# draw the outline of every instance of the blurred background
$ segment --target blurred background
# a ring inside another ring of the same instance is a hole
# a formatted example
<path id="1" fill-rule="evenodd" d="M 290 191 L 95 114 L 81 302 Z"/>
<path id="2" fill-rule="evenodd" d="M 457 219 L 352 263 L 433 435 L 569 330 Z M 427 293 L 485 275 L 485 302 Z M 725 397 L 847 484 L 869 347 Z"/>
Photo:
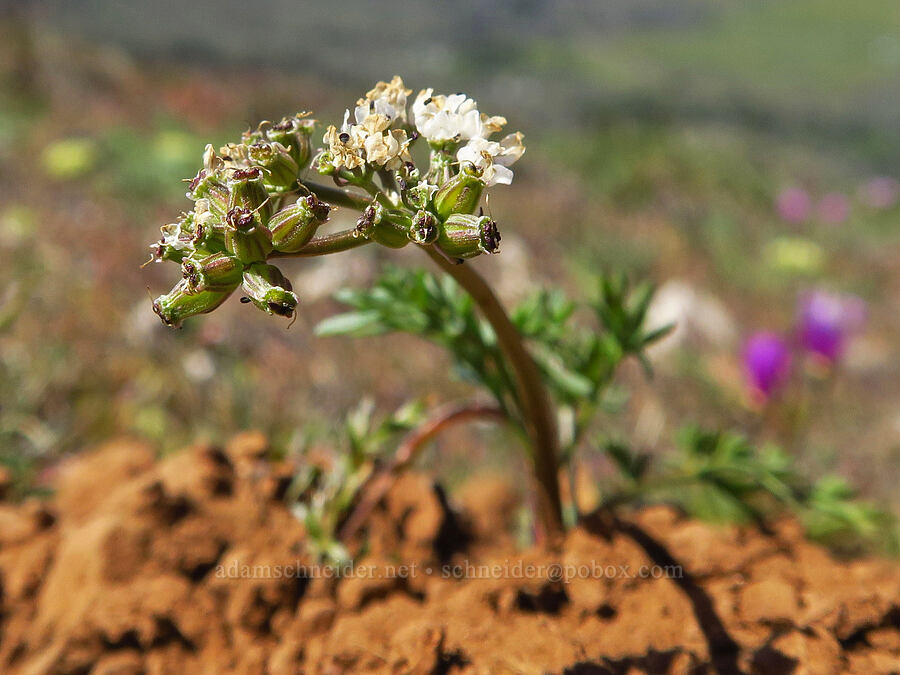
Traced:
<path id="1" fill-rule="evenodd" d="M 367 285 L 387 261 L 424 265 L 420 252 L 367 249 L 284 266 L 301 298 L 300 319 L 291 327 L 236 301 L 173 332 L 159 323 L 146 296 L 167 291 L 179 274 L 174 265 L 143 265 L 160 227 L 188 206 L 181 180 L 195 174 L 205 142 L 221 145 L 254 123 L 308 109 L 327 126 L 375 82 L 400 73 L 409 87 L 468 93 L 525 134 L 528 150 L 511 187 L 497 187 L 489 205 L 503 232 L 503 255 L 475 262 L 510 303 L 543 285 L 559 285 L 576 298 L 594 294 L 597 273 L 620 270 L 658 283 L 654 322 L 676 321 L 679 329 L 653 352 L 656 375 L 651 383 L 634 367 L 611 396 L 622 411 L 603 420 L 605 430 L 633 438 L 641 449 L 664 454 L 676 428 L 688 421 L 737 427 L 758 441 L 774 441 L 789 449 L 812 475 L 837 470 L 869 496 L 900 507 L 900 291 L 900 6 L 892 0 L 757 0 L 609 0 L 593 3 L 539 0 L 459 0 L 455 3 L 238 1 L 0 0 L 0 459 L 23 492 L 46 484 L 59 458 L 120 435 L 145 439 L 163 453 L 202 439 L 223 440 L 238 429 L 262 428 L 286 451 L 328 431 L 366 393 L 386 412 L 415 396 L 437 403 L 470 394 L 466 384 L 447 378 L 447 361 L 436 348 L 407 336 L 360 341 L 314 338 L 313 325 L 338 309 L 330 297 L 338 287 Z M 834 356 L 804 351 L 801 309 L 812 291 L 865 302 L 864 318 L 849 325 Z M 450 435 L 431 459 L 451 475 L 467 466 L 507 461 L 496 436 L 481 432 Z M 793 374 L 760 392 L 744 348 L 758 331 L 776 332 L 792 353 Z"/>

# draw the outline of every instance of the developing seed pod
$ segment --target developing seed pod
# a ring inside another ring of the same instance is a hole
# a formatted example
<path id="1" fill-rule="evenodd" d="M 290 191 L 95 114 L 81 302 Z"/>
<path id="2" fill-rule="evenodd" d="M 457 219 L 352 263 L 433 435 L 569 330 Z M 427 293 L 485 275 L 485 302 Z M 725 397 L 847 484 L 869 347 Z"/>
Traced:
<path id="1" fill-rule="evenodd" d="M 432 197 L 435 193 L 438 187 L 425 182 L 421 182 L 416 185 L 409 188 L 404 194 L 406 201 L 410 208 L 417 210 L 429 209 Z"/>
<path id="2" fill-rule="evenodd" d="M 409 244 L 409 236 L 410 222 L 407 216 L 405 224 L 399 224 L 385 217 L 385 208 L 377 202 L 373 202 L 363 210 L 356 224 L 356 232 L 358 236 L 362 236 L 390 248 L 401 248 Z"/>
<path id="3" fill-rule="evenodd" d="M 311 166 L 318 174 L 332 176 L 337 173 L 337 168 L 335 165 L 335 161 L 334 154 L 328 150 L 321 150 L 312 161 Z"/>
<path id="4" fill-rule="evenodd" d="M 452 214 L 444 223 L 437 243 L 448 256 L 466 258 L 474 257 L 482 253 L 493 254 L 499 252 L 500 235 L 495 222 L 487 216 L 478 216 L 466 214 Z"/>
<path id="5" fill-rule="evenodd" d="M 195 202 L 206 198 L 208 209 L 219 217 L 223 217 L 229 207 L 229 191 L 227 185 L 221 181 L 217 174 L 210 172 L 202 168 L 189 183 L 189 190 L 185 195 Z"/>
<path id="6" fill-rule="evenodd" d="M 470 166 L 465 166 L 458 174 L 444 183 L 435 194 L 434 201 L 435 210 L 439 217 L 445 219 L 452 214 L 471 214 L 477 206 L 485 186 L 484 182 Z"/>
<path id="7" fill-rule="evenodd" d="M 180 262 L 184 259 L 188 252 L 174 247 L 167 243 L 165 236 L 158 241 L 150 245 L 151 255 L 151 260 L 154 262 L 169 261 Z"/>
<path id="8" fill-rule="evenodd" d="M 224 218 L 216 215 L 208 209 L 208 199 L 198 200 L 192 213 L 194 224 L 193 246 L 195 251 L 209 253 L 225 251 L 225 227 Z"/>
<path id="9" fill-rule="evenodd" d="M 211 312 L 225 301 L 234 290 L 214 291 L 191 292 L 186 280 L 182 279 L 168 294 L 162 295 L 155 299 L 152 304 L 153 310 L 167 326 L 176 327 L 180 325 L 184 319 L 199 314 Z"/>
<path id="10" fill-rule="evenodd" d="M 160 228 L 162 235 L 161 239 L 150 246 L 154 260 L 158 262 L 164 260 L 180 262 L 193 251 L 196 232 L 195 214 L 187 213 L 181 216 L 177 222 L 165 225 Z"/>
<path id="11" fill-rule="evenodd" d="M 244 265 L 240 261 L 224 252 L 220 252 L 199 259 L 187 258 L 182 262 L 182 272 L 190 291 L 194 293 L 205 291 L 231 291 L 241 282 Z"/>
<path id="12" fill-rule="evenodd" d="M 311 144 L 310 139 L 314 126 L 314 121 L 298 115 L 290 118 L 285 118 L 281 121 L 271 126 L 266 130 L 265 134 L 269 141 L 279 143 L 286 148 L 299 167 L 304 167 L 309 160 L 311 153 Z"/>
<path id="13" fill-rule="evenodd" d="M 440 233 L 437 220 L 434 215 L 424 210 L 418 211 L 413 219 L 408 235 L 411 241 L 418 244 L 430 244 L 437 240 Z"/>
<path id="14" fill-rule="evenodd" d="M 258 213 L 254 213 L 245 207 L 236 206 L 231 208 L 226 216 L 224 243 L 227 251 L 241 262 L 245 264 L 264 261 L 272 251 L 271 233 L 261 224 Z"/>
<path id="15" fill-rule="evenodd" d="M 228 205 L 229 210 L 239 207 L 259 215 L 263 225 L 267 223 L 272 214 L 274 206 L 263 183 L 263 172 L 258 166 L 245 169 L 232 169 L 227 179 L 227 183 L 230 194 Z"/>
<path id="16" fill-rule="evenodd" d="M 248 155 L 252 162 L 264 169 L 263 182 L 268 192 L 285 192 L 296 188 L 299 169 L 298 164 L 284 146 L 277 142 L 270 143 L 263 141 L 258 141 L 248 146 Z"/>
<path id="17" fill-rule="evenodd" d="M 356 233 L 366 238 L 370 238 L 374 231 L 374 227 L 376 223 L 380 222 L 383 211 L 383 207 L 380 204 L 374 203 L 366 207 L 358 218 L 356 224 Z"/>
<path id="18" fill-rule="evenodd" d="M 277 267 L 263 263 L 258 263 L 249 266 L 243 273 L 243 288 L 251 302 L 260 309 L 268 314 L 288 317 L 292 316 L 298 303 L 298 298 L 291 290 L 291 284 Z"/>
<path id="19" fill-rule="evenodd" d="M 271 125 L 268 121 L 260 122 L 256 130 L 248 129 L 241 134 L 241 141 L 245 146 L 249 146 L 257 142 L 263 141 L 267 141 L 268 139 L 265 133 L 266 128 Z"/>
<path id="20" fill-rule="evenodd" d="M 407 246 L 410 242 L 409 234 L 410 228 L 385 219 L 383 220 L 374 227 L 371 234 L 371 238 L 378 243 L 387 247 L 397 249 Z"/>
<path id="21" fill-rule="evenodd" d="M 298 199 L 295 204 L 286 206 L 276 213 L 270 220 L 268 226 L 271 233 L 273 246 L 277 251 L 291 253 L 298 251 L 313 237 L 319 226 L 327 220 L 330 206 L 320 200 L 312 194 Z"/>

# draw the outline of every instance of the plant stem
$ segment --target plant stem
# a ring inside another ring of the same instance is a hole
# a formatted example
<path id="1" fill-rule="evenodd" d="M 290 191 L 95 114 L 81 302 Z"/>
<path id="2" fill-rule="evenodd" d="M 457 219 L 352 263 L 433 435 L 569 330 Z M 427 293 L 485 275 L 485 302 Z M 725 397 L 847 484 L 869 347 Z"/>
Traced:
<path id="1" fill-rule="evenodd" d="M 410 465 L 427 443 L 449 426 L 471 419 L 483 418 L 501 422 L 510 420 L 503 410 L 494 405 L 476 404 L 459 405 L 453 404 L 442 408 L 422 424 L 407 435 L 400 444 L 389 464 L 372 476 L 360 490 L 361 497 L 340 529 L 338 541 L 346 542 L 358 532 L 376 506 L 388 492 L 396 477 Z"/>
<path id="2" fill-rule="evenodd" d="M 539 370 L 522 342 L 521 336 L 511 321 L 499 300 L 481 276 L 469 264 L 454 264 L 431 246 L 423 247 L 437 265 L 469 293 L 493 328 L 500 347 L 513 371 L 519 393 L 526 430 L 532 441 L 532 457 L 538 496 L 538 511 L 545 535 L 550 542 L 555 542 L 563 532 L 563 525 L 558 473 L 559 444 L 556 420 L 549 396 Z"/>
<path id="3" fill-rule="evenodd" d="M 369 205 L 370 201 L 362 196 L 358 196 L 338 187 L 325 185 L 309 182 L 301 182 L 302 185 L 312 192 L 323 201 L 327 202 L 334 205 L 346 207 L 361 211 Z"/>
<path id="4" fill-rule="evenodd" d="M 480 275 L 468 265 L 456 264 L 432 246 L 423 246 L 426 252 L 441 269 L 448 274 L 468 292 L 494 330 L 500 348 L 512 369 L 517 387 L 524 427 L 532 442 L 532 459 L 537 490 L 539 516 L 547 541 L 556 543 L 564 530 L 558 475 L 559 461 L 559 443 L 555 413 L 539 370 L 524 345 L 520 335 L 496 296 Z M 272 257 L 301 257 L 322 255 L 351 249 L 372 242 L 353 230 L 346 230 L 333 234 L 315 238 L 298 252 L 287 254 L 274 253 Z M 362 211 L 369 205 L 365 198 L 353 195 L 340 188 L 310 183 L 302 184 L 324 201 Z"/>

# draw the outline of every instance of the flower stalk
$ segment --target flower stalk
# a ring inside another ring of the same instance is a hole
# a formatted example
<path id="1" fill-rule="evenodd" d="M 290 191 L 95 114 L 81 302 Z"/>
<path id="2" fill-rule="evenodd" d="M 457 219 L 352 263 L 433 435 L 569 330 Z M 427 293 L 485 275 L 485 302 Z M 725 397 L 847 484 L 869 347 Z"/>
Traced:
<path id="1" fill-rule="evenodd" d="M 514 373 L 521 403 L 524 425 L 532 444 L 532 459 L 537 491 L 537 508 L 545 536 L 551 543 L 563 533 L 562 510 L 558 477 L 559 445 L 555 413 L 542 377 L 533 359 L 525 347 L 519 332 L 513 324 L 499 300 L 481 276 L 468 264 L 454 264 L 431 247 L 426 247 L 425 251 L 438 266 L 455 280 L 473 299 L 495 331 L 499 345 Z"/>

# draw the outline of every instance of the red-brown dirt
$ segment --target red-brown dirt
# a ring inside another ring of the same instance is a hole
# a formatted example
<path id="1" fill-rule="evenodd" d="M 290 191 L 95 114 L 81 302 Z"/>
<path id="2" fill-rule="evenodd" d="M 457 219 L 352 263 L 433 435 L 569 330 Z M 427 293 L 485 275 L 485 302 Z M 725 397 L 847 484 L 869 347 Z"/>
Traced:
<path id="1" fill-rule="evenodd" d="M 369 549 L 352 577 L 296 579 L 296 570 L 313 571 L 304 546 L 304 530 L 281 503 L 291 467 L 266 460 L 266 440 L 251 434 L 239 437 L 223 450 L 201 446 L 160 461 L 138 444 L 118 443 L 77 458 L 61 469 L 52 501 L 0 505 L 0 672 L 121 674 L 140 673 L 634 673 L 639 672 L 900 673 L 900 576 L 896 562 L 874 559 L 841 562 L 803 539 L 795 523 L 781 523 L 770 536 L 735 527 L 717 529 L 685 519 L 669 508 L 649 508 L 622 520 L 596 518 L 571 532 L 557 553 L 517 549 L 504 531 L 518 506 L 504 482 L 485 478 L 460 490 L 452 509 L 442 491 L 423 475 L 405 475 L 372 518 Z M 681 578 L 651 578 L 682 564 Z"/>

